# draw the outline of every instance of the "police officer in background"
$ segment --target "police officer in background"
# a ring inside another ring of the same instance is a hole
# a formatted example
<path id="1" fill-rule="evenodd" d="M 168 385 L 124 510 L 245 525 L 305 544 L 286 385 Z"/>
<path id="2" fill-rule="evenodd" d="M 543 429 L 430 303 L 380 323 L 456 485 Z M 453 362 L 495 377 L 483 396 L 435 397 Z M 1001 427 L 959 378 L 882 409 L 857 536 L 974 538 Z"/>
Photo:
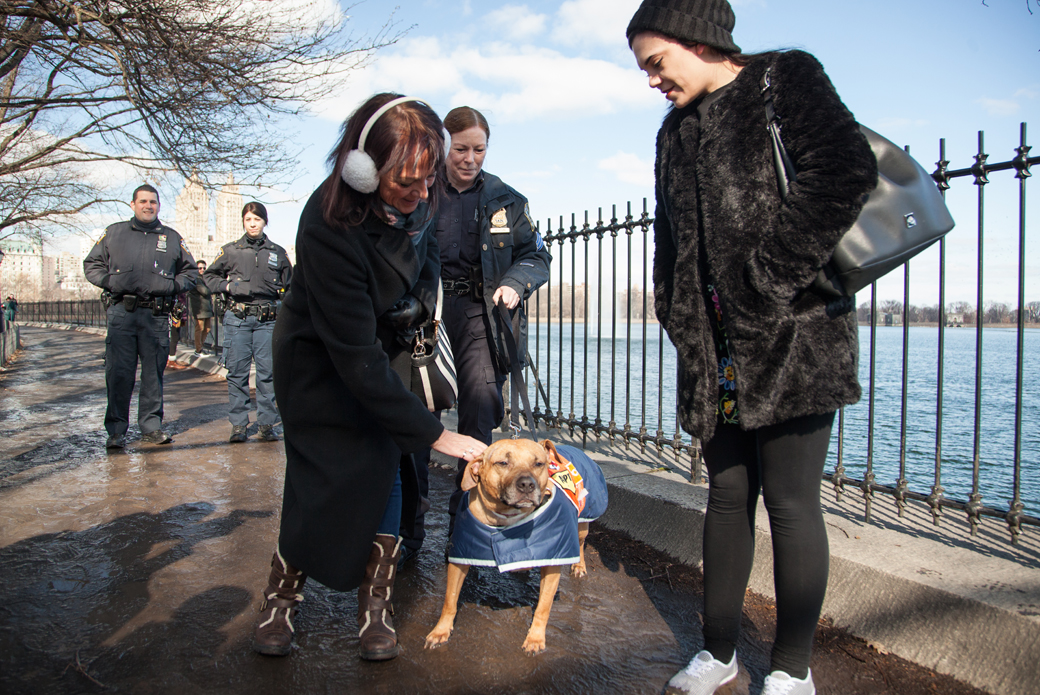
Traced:
<path id="1" fill-rule="evenodd" d="M 230 405 L 229 420 L 232 426 L 231 443 L 245 442 L 248 438 L 249 388 L 250 363 L 256 363 L 257 433 L 263 441 L 277 441 L 278 437 L 273 428 L 278 419 L 273 387 L 271 339 L 281 297 L 291 281 L 292 267 L 283 248 L 269 239 L 264 232 L 268 219 L 267 208 L 257 201 L 245 204 L 242 212 L 245 234 L 238 240 L 223 246 L 220 253 L 203 275 L 204 282 L 213 294 L 224 293 L 230 296 L 224 316 L 224 355 L 228 372 L 227 379 Z"/>
<path id="2" fill-rule="evenodd" d="M 450 110 L 443 122 L 452 139 L 446 166 L 447 185 L 440 201 L 435 233 L 441 252 L 441 272 L 444 295 L 442 319 L 452 345 L 458 381 L 458 431 L 490 445 L 493 429 L 501 423 L 504 413 L 502 390 L 511 368 L 503 327 L 494 306 L 504 304 L 510 313 L 521 362 L 525 364 L 527 323 L 523 302 L 548 280 L 551 257 L 530 217 L 526 198 L 499 178 L 482 170 L 490 132 L 488 124 L 481 112 L 466 106 Z M 415 555 L 425 538 L 423 510 L 413 519 L 402 519 L 403 561 Z M 459 485 L 467 461 L 459 458 L 456 489 L 449 502 L 449 536 L 453 529 L 456 510 L 463 494 Z M 428 497 L 428 450 L 417 457 L 421 496 Z"/>
<path id="3" fill-rule="evenodd" d="M 141 364 L 138 420 L 143 442 L 163 444 L 173 441 L 161 428 L 163 416 L 163 375 L 167 362 L 170 337 L 169 317 L 177 295 L 190 290 L 198 277 L 194 259 L 179 234 L 159 221 L 160 202 L 157 189 L 144 184 L 134 191 L 131 206 L 134 216 L 128 221 L 111 224 L 83 261 L 85 277 L 93 284 L 103 289 L 102 300 L 107 308 L 107 328 L 105 372 L 108 402 L 105 418 L 108 449 L 123 449 L 129 425 L 129 410 L 139 359 Z"/>

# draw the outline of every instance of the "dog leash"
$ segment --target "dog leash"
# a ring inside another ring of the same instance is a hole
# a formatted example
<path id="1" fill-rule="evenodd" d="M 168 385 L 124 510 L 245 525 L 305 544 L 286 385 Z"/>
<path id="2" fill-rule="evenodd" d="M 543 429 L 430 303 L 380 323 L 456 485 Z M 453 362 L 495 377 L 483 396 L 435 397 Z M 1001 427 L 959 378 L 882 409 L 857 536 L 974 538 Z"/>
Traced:
<path id="1" fill-rule="evenodd" d="M 500 323 L 504 324 L 502 330 L 510 360 L 510 368 L 513 381 L 511 396 L 510 427 L 513 439 L 518 439 L 522 429 L 519 420 L 519 407 L 518 398 L 522 399 L 528 423 L 533 439 L 537 440 L 535 421 L 530 404 L 519 358 L 519 352 L 512 329 L 512 322 L 504 303 L 500 303 L 495 306 L 499 313 Z M 539 391 L 545 396 L 535 371 L 535 378 Z"/>

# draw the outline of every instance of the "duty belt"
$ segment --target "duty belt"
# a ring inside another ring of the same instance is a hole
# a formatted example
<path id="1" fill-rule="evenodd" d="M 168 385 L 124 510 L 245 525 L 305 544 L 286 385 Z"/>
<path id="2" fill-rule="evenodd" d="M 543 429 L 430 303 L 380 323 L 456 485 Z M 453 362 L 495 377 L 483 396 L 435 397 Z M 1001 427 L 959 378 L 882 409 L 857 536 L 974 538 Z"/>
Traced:
<path id="1" fill-rule="evenodd" d="M 229 307 L 230 311 L 239 318 L 243 318 L 250 315 L 255 316 L 262 322 L 266 321 L 275 320 L 277 313 L 277 306 L 273 304 L 247 304 L 239 302 L 233 302 Z"/>
<path id="2" fill-rule="evenodd" d="M 469 294 L 472 286 L 471 281 L 467 279 L 458 280 L 442 279 L 442 284 L 444 292 L 448 294 L 453 293 L 462 296 Z"/>
<path id="3" fill-rule="evenodd" d="M 175 297 L 169 296 L 160 296 L 158 297 L 127 294 L 125 295 L 111 295 L 111 297 L 107 302 L 103 295 L 102 301 L 108 306 L 115 304 L 122 304 L 125 310 L 129 312 L 133 312 L 140 308 L 151 309 L 154 315 L 168 314 L 172 311 L 175 301 Z"/>

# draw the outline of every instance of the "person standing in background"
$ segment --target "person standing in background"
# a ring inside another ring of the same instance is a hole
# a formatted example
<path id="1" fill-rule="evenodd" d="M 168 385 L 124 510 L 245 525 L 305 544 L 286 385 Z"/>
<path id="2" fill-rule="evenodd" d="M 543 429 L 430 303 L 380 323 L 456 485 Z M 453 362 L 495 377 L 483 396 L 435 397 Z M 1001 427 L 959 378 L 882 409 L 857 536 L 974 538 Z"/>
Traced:
<path id="1" fill-rule="evenodd" d="M 258 436 L 265 441 L 278 441 L 274 426 L 278 419 L 273 383 L 271 338 L 282 296 L 291 281 L 292 267 L 284 248 L 270 240 L 264 231 L 269 221 L 266 207 L 258 202 L 250 202 L 243 207 L 242 218 L 245 233 L 240 239 L 223 246 L 220 253 L 204 274 L 205 284 L 211 293 L 225 293 L 231 298 L 224 317 L 225 337 L 224 345 L 230 406 L 229 419 L 233 429 L 228 442 L 239 443 L 247 441 L 250 409 L 249 377 L 251 364 L 255 364 Z"/>
<path id="2" fill-rule="evenodd" d="M 206 260 L 199 259 L 197 265 L 200 279 L 188 294 L 189 305 L 191 317 L 195 322 L 194 345 L 194 354 L 198 356 L 203 355 L 205 348 L 205 340 L 210 331 L 214 315 L 214 309 L 212 299 L 212 294 L 209 289 L 201 279 L 207 267 Z"/>
<path id="3" fill-rule="evenodd" d="M 17 301 L 13 295 L 9 295 L 6 299 L 3 305 L 4 317 L 8 323 L 15 321 L 17 316 L 18 305 Z"/>
<path id="4" fill-rule="evenodd" d="M 151 185 L 142 185 L 134 191 L 131 204 L 133 218 L 109 226 L 83 261 L 84 273 L 89 282 L 103 289 L 102 299 L 106 306 L 107 322 L 105 371 L 108 402 L 105 418 L 106 449 L 123 449 L 129 425 L 129 409 L 139 361 L 141 366 L 138 421 L 143 441 L 155 444 L 169 443 L 173 439 L 161 429 L 163 417 L 163 373 L 167 364 L 170 335 L 169 313 L 173 310 L 176 295 L 189 291 L 198 278 L 195 262 L 180 235 L 157 219 L 160 208 L 158 192 Z"/>
<path id="5" fill-rule="evenodd" d="M 170 315 L 170 332 L 168 369 L 181 369 L 186 366 L 176 362 L 175 358 L 182 331 L 187 324 L 188 317 L 187 298 L 187 294 L 182 294 L 177 296 L 173 309 Z"/>

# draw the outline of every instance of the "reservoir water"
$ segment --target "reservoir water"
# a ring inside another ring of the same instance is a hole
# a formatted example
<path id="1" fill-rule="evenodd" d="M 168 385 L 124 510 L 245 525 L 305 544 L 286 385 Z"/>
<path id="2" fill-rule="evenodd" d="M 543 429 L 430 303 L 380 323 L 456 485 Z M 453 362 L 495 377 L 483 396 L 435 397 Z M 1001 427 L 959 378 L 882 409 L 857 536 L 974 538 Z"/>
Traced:
<path id="1" fill-rule="evenodd" d="M 541 379 L 550 394 L 549 410 L 593 422 L 628 424 L 637 432 L 643 424 L 653 434 L 660 427 L 668 437 L 676 430 L 674 385 L 676 369 L 675 350 L 656 324 L 648 324 L 644 340 L 642 324 L 632 324 L 630 340 L 625 323 L 617 326 L 612 346 L 609 324 L 597 334 L 595 325 L 571 324 L 541 323 L 530 326 L 529 349 L 536 358 Z M 983 329 L 979 455 L 979 491 L 984 505 L 1004 512 L 1013 498 L 1017 333 L 1013 327 Z M 975 440 L 975 328 L 946 328 L 944 349 L 941 454 L 941 482 L 946 498 L 966 501 L 971 493 Z M 938 421 L 938 328 L 910 327 L 908 343 L 908 391 L 906 453 L 906 477 L 911 491 L 928 494 L 935 482 Z M 899 476 L 903 328 L 877 327 L 875 358 L 873 469 L 877 484 L 895 486 Z M 1020 497 L 1027 514 L 1040 517 L 1040 331 L 1025 331 L 1021 419 Z M 848 477 L 861 479 L 866 472 L 868 444 L 869 327 L 860 327 L 860 380 L 863 387 L 863 400 L 844 410 L 843 463 Z M 828 472 L 837 465 L 837 424 L 832 438 Z M 533 406 L 535 388 L 530 388 Z"/>

